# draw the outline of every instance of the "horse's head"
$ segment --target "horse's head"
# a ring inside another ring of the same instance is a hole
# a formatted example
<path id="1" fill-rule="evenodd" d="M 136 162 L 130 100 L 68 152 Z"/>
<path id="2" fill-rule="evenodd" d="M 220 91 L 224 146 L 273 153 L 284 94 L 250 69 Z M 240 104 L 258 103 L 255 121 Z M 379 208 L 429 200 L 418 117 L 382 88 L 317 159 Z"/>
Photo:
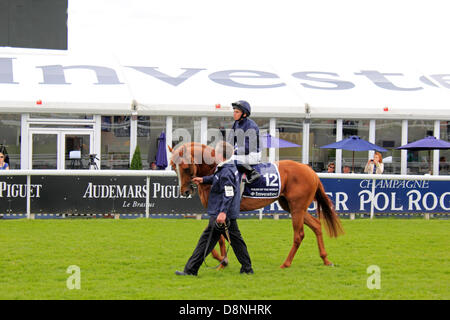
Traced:
<path id="1" fill-rule="evenodd" d="M 173 170 L 177 173 L 180 190 L 180 194 L 187 197 L 188 196 L 195 193 L 196 185 L 191 181 L 194 176 L 195 178 L 197 171 L 197 166 L 192 162 L 191 152 L 190 148 L 185 144 L 175 150 L 169 147 L 169 149 L 172 153 L 170 164 Z"/>
<path id="2" fill-rule="evenodd" d="M 180 194 L 187 197 L 187 196 L 195 194 L 197 187 L 192 181 L 192 178 L 199 176 L 203 176 L 207 174 L 211 174 L 211 166 L 215 166 L 214 155 L 214 150 L 204 145 L 193 143 L 186 143 L 176 149 L 169 148 L 172 154 L 170 161 L 170 164 L 173 170 L 177 173 L 180 190 Z M 206 152 L 204 148 L 208 148 Z"/>

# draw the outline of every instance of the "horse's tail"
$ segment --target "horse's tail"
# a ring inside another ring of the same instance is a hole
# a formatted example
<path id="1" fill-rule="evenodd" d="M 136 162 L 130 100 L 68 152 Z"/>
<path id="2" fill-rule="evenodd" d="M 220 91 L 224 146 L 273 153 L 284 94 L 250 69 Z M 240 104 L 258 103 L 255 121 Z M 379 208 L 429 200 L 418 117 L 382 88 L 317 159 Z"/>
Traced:
<path id="1" fill-rule="evenodd" d="M 337 237 L 340 235 L 345 234 L 339 218 L 334 209 L 333 204 L 329 198 L 326 194 L 323 186 L 320 180 L 316 191 L 315 198 L 317 202 L 317 212 L 319 217 L 322 222 L 325 218 L 325 223 L 324 225 L 327 232 L 330 237 Z"/>

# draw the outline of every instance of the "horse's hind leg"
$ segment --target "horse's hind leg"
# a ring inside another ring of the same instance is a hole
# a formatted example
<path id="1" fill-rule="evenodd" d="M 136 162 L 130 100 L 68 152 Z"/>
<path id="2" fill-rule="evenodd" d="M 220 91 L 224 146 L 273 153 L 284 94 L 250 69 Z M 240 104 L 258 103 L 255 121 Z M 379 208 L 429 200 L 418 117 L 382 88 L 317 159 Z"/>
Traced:
<path id="1" fill-rule="evenodd" d="M 322 230 L 320 220 L 317 219 L 310 214 L 308 212 L 305 216 L 304 223 L 315 233 L 319 250 L 320 257 L 321 257 L 325 265 L 331 266 L 333 265 L 327 258 L 327 253 L 325 249 L 324 243 L 322 235 Z"/>
<path id="2" fill-rule="evenodd" d="M 279 197 L 278 201 L 281 207 L 286 211 L 291 213 L 294 232 L 294 238 L 293 245 L 289 253 L 287 258 L 284 263 L 279 267 L 283 268 L 289 267 L 292 263 L 294 257 L 304 237 L 303 222 L 303 218 L 304 214 L 301 213 L 295 214 L 292 213 L 288 202 L 285 197 Z"/>
<path id="3" fill-rule="evenodd" d="M 222 235 L 218 241 L 221 253 L 219 256 L 219 253 L 214 248 L 211 252 L 212 257 L 217 260 L 222 263 L 219 265 L 217 269 L 222 269 L 228 265 L 228 259 L 226 256 L 226 245 L 225 240 L 223 236 Z"/>
<path id="4" fill-rule="evenodd" d="M 307 212 L 304 217 L 304 223 L 315 233 L 318 245 L 320 257 L 321 257 L 325 265 L 333 266 L 333 265 L 327 258 L 327 253 L 325 249 L 322 233 L 322 230 L 320 221 Z M 287 200 L 283 196 L 277 200 L 281 206 L 285 211 L 290 212 L 290 208 Z"/>
<path id="5" fill-rule="evenodd" d="M 301 212 L 292 212 L 292 222 L 294 231 L 294 235 L 293 244 L 291 249 L 284 263 L 280 266 L 282 268 L 286 268 L 291 266 L 289 265 L 291 265 L 295 255 L 304 237 L 304 228 L 303 228 L 305 212 L 299 211 Z"/>

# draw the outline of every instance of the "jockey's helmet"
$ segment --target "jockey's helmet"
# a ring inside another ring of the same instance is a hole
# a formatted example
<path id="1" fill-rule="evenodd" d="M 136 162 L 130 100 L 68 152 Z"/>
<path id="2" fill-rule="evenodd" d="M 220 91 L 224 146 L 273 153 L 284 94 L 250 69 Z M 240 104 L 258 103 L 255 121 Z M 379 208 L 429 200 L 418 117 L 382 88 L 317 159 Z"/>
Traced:
<path id="1" fill-rule="evenodd" d="M 251 108 L 250 104 L 247 101 L 241 100 L 238 101 L 233 103 L 232 104 L 233 109 L 237 108 L 243 112 L 243 114 L 246 114 L 248 118 L 249 117 L 251 113 Z"/>

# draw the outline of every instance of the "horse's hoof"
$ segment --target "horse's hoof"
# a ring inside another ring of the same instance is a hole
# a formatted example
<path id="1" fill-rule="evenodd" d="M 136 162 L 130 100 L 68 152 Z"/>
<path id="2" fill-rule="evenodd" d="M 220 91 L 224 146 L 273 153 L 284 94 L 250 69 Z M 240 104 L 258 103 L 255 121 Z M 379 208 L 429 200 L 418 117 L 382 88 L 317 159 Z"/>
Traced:
<path id="1" fill-rule="evenodd" d="M 328 263 L 330 264 L 326 264 L 325 266 L 330 267 L 334 267 L 336 266 L 332 263 Z"/>
<path id="2" fill-rule="evenodd" d="M 279 267 L 282 269 L 284 269 L 290 267 L 289 265 L 283 264 Z"/>
<path id="3" fill-rule="evenodd" d="M 221 265 L 224 267 L 228 266 L 229 262 L 227 257 L 226 257 L 222 260 Z"/>

